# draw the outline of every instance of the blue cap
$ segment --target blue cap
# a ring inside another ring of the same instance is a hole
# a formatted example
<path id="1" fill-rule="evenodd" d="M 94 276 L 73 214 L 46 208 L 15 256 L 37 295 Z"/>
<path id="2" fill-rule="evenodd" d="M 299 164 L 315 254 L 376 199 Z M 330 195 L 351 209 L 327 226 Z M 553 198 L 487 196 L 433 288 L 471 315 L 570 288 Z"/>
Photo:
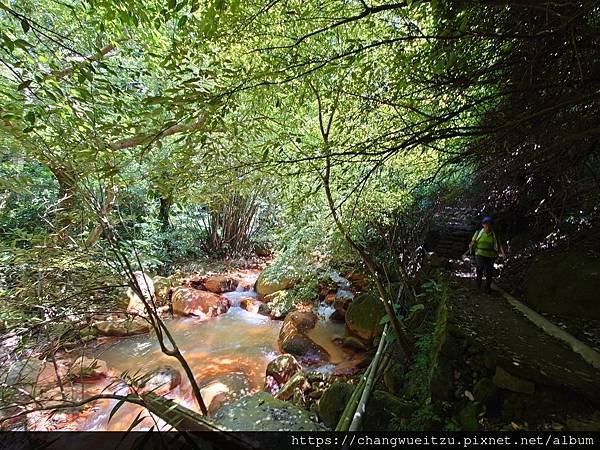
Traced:
<path id="1" fill-rule="evenodd" d="M 493 222 L 493 218 L 490 216 L 485 216 L 482 220 L 481 224 L 487 223 L 491 223 Z"/>

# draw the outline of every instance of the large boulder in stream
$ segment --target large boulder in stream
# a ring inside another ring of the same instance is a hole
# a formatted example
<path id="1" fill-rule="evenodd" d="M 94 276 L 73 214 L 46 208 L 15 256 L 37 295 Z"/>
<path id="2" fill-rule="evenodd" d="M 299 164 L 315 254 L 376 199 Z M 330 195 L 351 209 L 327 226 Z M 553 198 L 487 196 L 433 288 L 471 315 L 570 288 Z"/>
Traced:
<path id="1" fill-rule="evenodd" d="M 375 295 L 365 293 L 356 297 L 349 305 L 345 315 L 346 323 L 348 330 L 351 334 L 360 338 L 368 342 L 372 342 L 375 337 L 380 335 L 383 329 L 381 322 L 386 313 L 385 308 L 381 300 Z"/>
<path id="2" fill-rule="evenodd" d="M 295 311 L 287 315 L 283 323 L 278 340 L 279 348 L 282 353 L 288 353 L 293 355 L 306 364 L 312 364 L 329 360 L 329 355 L 327 351 L 308 337 L 305 333 L 315 327 L 318 317 L 313 312 L 307 312 Z"/>
<path id="3" fill-rule="evenodd" d="M 138 393 L 144 394 L 150 392 L 152 392 L 157 395 L 165 395 L 176 387 L 181 384 L 182 378 L 180 372 L 174 367 L 167 365 L 162 365 L 152 370 L 136 381 L 135 386 Z"/>
<path id="4" fill-rule="evenodd" d="M 279 400 L 264 392 L 259 392 L 253 395 L 245 397 L 232 404 L 222 407 L 214 416 L 214 420 L 219 424 L 233 430 L 240 431 L 322 431 L 323 429 L 320 425 L 312 421 L 309 412 L 288 402 Z"/>
<path id="5" fill-rule="evenodd" d="M 291 276 L 287 276 L 275 273 L 268 268 L 261 272 L 257 279 L 254 287 L 259 298 L 262 299 L 266 296 L 282 290 L 289 289 L 295 285 L 295 281 Z"/>
<path id="6" fill-rule="evenodd" d="M 230 304 L 229 300 L 226 298 L 211 292 L 198 290 L 193 288 L 177 287 L 172 291 L 172 305 L 174 313 L 184 315 L 193 315 L 202 318 L 206 318 L 215 317 L 228 311 Z"/>
<path id="7" fill-rule="evenodd" d="M 108 376 L 109 370 L 105 361 L 96 359 L 92 359 L 82 355 L 73 362 L 67 372 L 67 378 L 72 381 L 85 383 L 86 382 L 94 382 L 103 379 Z"/>
<path id="8" fill-rule="evenodd" d="M 94 327 L 97 331 L 99 335 L 106 336 L 122 337 L 143 334 L 150 331 L 150 324 L 145 320 L 137 317 L 132 320 L 126 319 L 101 321 L 94 323 Z"/>
<path id="9" fill-rule="evenodd" d="M 232 277 L 224 275 L 209 276 L 204 282 L 205 289 L 213 293 L 219 294 L 233 291 L 237 288 L 239 281 Z"/>

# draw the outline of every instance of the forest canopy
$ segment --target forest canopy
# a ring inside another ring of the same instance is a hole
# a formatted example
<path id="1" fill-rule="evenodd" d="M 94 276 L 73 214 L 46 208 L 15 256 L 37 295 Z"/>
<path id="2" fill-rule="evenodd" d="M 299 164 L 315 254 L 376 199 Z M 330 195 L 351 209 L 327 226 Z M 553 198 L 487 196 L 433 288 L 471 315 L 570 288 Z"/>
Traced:
<path id="1" fill-rule="evenodd" d="M 546 2 L 496 1 L 285 1 L 181 0 L 157 1 L 1 0 L 0 5 L 0 171 L 0 229 L 2 233 L 2 297 L 19 298 L 31 305 L 60 303 L 65 291 L 54 278 L 70 286 L 75 304 L 89 295 L 74 272 L 94 271 L 100 277 L 112 277 L 110 234 L 149 270 L 168 273 L 182 261 L 198 258 L 240 256 L 266 245 L 334 258 L 358 258 L 342 251 L 340 230 L 362 249 L 391 234 L 392 247 L 416 248 L 431 209 L 456 202 L 487 209 L 512 208 L 521 222 L 543 227 L 542 232 L 580 232 L 597 217 L 600 60 L 600 8 L 596 1 Z M 8 308 L 2 321 L 11 328 L 20 324 L 24 311 Z"/>

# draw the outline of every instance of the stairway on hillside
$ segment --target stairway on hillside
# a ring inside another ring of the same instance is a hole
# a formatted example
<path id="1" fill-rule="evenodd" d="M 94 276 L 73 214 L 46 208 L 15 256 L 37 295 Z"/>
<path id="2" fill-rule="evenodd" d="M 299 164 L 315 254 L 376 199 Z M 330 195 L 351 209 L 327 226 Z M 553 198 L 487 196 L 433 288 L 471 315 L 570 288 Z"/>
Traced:
<path id="1" fill-rule="evenodd" d="M 478 225 L 478 220 L 480 213 L 477 209 L 464 207 L 445 207 L 433 216 L 427 235 L 425 245 L 425 250 L 434 252 L 438 255 L 450 259 L 458 259 L 464 254 L 468 246 L 470 240 Z"/>

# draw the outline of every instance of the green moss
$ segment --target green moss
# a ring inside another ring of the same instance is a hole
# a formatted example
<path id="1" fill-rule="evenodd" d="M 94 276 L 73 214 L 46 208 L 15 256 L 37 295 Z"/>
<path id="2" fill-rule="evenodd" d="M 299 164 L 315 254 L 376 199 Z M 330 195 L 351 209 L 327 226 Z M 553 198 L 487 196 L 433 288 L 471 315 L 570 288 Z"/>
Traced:
<path id="1" fill-rule="evenodd" d="M 320 400 L 319 399 L 318 413 L 321 420 L 330 428 L 335 428 L 354 390 L 354 386 L 347 383 L 334 383 L 324 391 Z"/>
<path id="2" fill-rule="evenodd" d="M 214 416 L 214 420 L 223 426 L 235 431 L 316 431 L 323 430 L 321 426 L 311 420 L 310 412 L 299 408 L 288 402 L 279 400 L 265 392 L 259 392 L 241 399 L 220 409 Z"/>
<path id="3" fill-rule="evenodd" d="M 346 323 L 350 331 L 355 335 L 367 341 L 372 341 L 375 337 L 380 335 L 383 329 L 381 321 L 385 315 L 385 309 L 381 300 L 374 295 L 365 293 L 358 296 L 351 302 L 346 313 Z"/>

